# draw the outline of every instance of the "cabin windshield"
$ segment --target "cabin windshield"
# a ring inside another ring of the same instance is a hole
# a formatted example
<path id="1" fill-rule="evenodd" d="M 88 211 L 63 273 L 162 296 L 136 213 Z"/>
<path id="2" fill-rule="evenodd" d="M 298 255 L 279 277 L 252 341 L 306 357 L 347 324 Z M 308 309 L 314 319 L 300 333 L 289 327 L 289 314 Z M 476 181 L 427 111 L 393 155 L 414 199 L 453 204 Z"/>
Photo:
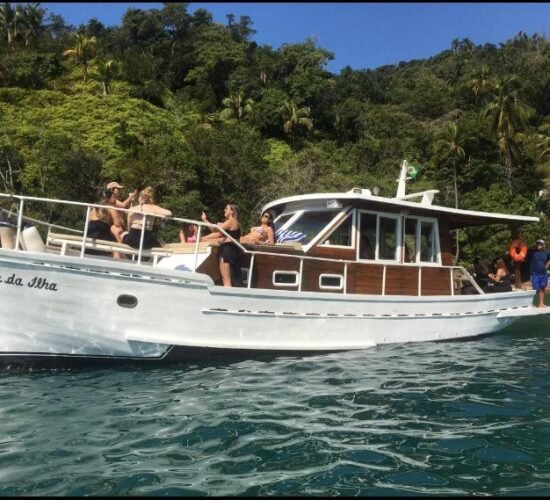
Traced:
<path id="1" fill-rule="evenodd" d="M 339 224 L 320 244 L 326 246 L 340 246 L 349 247 L 353 246 L 353 220 L 352 213 L 349 213 L 344 220 L 344 221 Z"/>
<path id="2" fill-rule="evenodd" d="M 291 234 L 294 241 L 298 241 L 305 245 L 312 241 L 341 211 L 340 209 L 336 210 L 314 211 L 308 211 L 304 212 L 287 227 L 284 232 Z"/>
<path id="3" fill-rule="evenodd" d="M 281 215 L 275 219 L 274 223 L 275 229 L 276 232 L 280 230 L 285 224 L 289 219 L 295 215 L 295 213 L 288 213 L 290 214 L 285 214 Z"/>

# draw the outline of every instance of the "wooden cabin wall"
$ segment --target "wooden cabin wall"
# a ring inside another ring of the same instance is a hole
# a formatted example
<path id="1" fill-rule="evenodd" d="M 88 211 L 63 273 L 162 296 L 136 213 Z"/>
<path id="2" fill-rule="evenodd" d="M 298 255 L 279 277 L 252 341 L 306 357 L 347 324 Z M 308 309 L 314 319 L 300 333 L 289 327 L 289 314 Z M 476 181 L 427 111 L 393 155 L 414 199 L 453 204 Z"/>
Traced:
<path id="1" fill-rule="evenodd" d="M 343 290 L 333 290 L 321 289 L 319 286 L 319 278 L 321 274 L 328 274 L 341 275 L 343 283 L 345 272 L 344 273 L 345 263 L 318 261 L 310 260 L 312 261 L 304 261 L 303 270 L 302 291 L 328 292 L 337 293 L 343 293 Z"/>
<path id="2" fill-rule="evenodd" d="M 219 272 L 218 253 L 220 247 L 211 247 L 211 254 L 197 267 L 196 272 L 208 275 L 217 284 L 221 284 L 221 276 Z"/>
<path id="3" fill-rule="evenodd" d="M 273 271 L 300 271 L 300 262 L 299 258 L 285 256 L 284 254 L 303 255 L 301 251 L 269 245 L 268 249 L 255 246 L 251 250 L 268 251 L 279 255 L 266 255 L 256 254 L 251 279 L 251 287 L 261 289 L 298 290 L 298 286 L 290 286 L 274 287 L 273 282 Z M 382 295 L 384 264 L 356 262 L 347 265 L 347 293 Z M 400 295 L 417 296 L 419 284 L 419 265 L 394 265 L 388 264 L 386 268 L 385 295 Z M 303 264 L 302 291 L 333 293 L 342 293 L 344 291 L 319 289 L 319 275 L 324 274 L 344 275 L 345 264 L 341 262 L 318 261 L 305 259 Z M 449 295 L 451 288 L 451 278 L 449 269 L 422 266 L 421 295 Z M 356 255 L 356 248 L 339 248 L 324 246 L 316 246 L 307 251 L 307 256 L 355 261 Z M 448 266 L 453 264 L 452 245 L 452 237 L 449 233 L 449 223 L 447 218 L 439 218 L 440 245 L 442 264 Z M 221 284 L 218 260 L 218 248 L 214 247 L 210 256 L 196 270 L 209 275 L 217 284 Z M 241 267 L 245 268 L 250 266 L 250 254 L 242 254 L 241 259 Z"/>
<path id="4" fill-rule="evenodd" d="M 441 254 L 442 264 L 448 266 L 452 266 L 454 259 L 452 251 L 453 245 L 452 239 L 453 237 L 449 231 L 449 223 L 448 218 L 443 217 L 438 220 L 440 239 L 440 248 Z"/>
<path id="5" fill-rule="evenodd" d="M 386 270 L 385 295 L 418 295 L 418 266 L 400 266 L 387 266 Z"/>
<path id="6" fill-rule="evenodd" d="M 422 268 L 421 287 L 422 295 L 451 295 L 451 273 L 449 268 L 427 267 Z"/>
<path id="7" fill-rule="evenodd" d="M 382 274 L 383 266 L 376 264 L 352 264 L 348 266 L 348 293 L 382 295 Z"/>
<path id="8" fill-rule="evenodd" d="M 256 254 L 254 261 L 254 266 L 252 272 L 251 286 L 254 288 L 273 289 L 288 290 L 298 290 L 298 286 L 287 286 L 275 287 L 273 284 L 273 271 L 299 271 L 300 263 L 299 259 L 290 257 L 280 256 L 264 255 Z"/>
<path id="9" fill-rule="evenodd" d="M 322 246 L 315 246 L 310 249 L 306 254 L 308 256 L 324 258 L 339 259 L 356 261 L 356 252 L 355 248 L 341 248 Z"/>

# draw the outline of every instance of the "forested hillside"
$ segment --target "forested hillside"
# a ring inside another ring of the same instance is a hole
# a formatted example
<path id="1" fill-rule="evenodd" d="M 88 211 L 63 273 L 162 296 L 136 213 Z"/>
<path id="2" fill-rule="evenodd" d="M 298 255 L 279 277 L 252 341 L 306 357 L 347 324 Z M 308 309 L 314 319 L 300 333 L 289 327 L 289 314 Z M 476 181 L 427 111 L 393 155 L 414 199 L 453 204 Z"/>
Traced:
<path id="1" fill-rule="evenodd" d="M 498 45 L 476 45 L 468 39 L 449 41 L 450 48 L 426 60 L 416 60 L 370 70 L 343 69 L 338 75 L 326 71 L 326 63 L 335 56 L 311 40 L 275 48 L 253 42 L 253 19 L 228 14 L 226 25 L 213 22 L 212 15 L 202 8 L 190 14 L 186 3 L 166 3 L 162 9 L 128 9 L 119 27 L 106 27 L 95 19 L 79 27 L 67 25 L 62 17 L 38 4 L 0 3 L 0 191 L 95 202 L 98 188 L 107 180 L 117 180 L 126 186 L 153 185 L 158 191 L 161 203 L 181 216 L 198 217 L 203 207 L 217 214 L 227 202 L 240 204 L 246 223 L 256 220 L 260 205 L 276 197 L 316 191 L 348 190 L 354 186 L 379 187 L 383 196 L 393 196 L 402 158 L 421 165 L 421 173 L 408 190 L 440 189 L 436 203 L 463 208 L 542 216 L 543 223 L 526 228 L 525 235 L 531 244 L 535 236 L 550 237 L 549 204 L 544 185 L 550 189 L 550 43 L 544 36 L 521 34 Z M 460 262 L 470 262 L 475 254 L 491 259 L 508 244 L 509 229 L 496 227 L 490 234 L 486 229 L 461 231 Z"/>

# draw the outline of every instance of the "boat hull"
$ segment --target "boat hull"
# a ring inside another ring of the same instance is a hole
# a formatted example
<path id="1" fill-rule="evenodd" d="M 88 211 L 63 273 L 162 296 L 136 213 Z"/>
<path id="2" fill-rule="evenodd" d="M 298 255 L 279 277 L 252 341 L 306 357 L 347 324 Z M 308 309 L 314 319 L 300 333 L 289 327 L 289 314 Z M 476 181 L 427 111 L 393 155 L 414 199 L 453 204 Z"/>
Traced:
<path id="1" fill-rule="evenodd" d="M 121 262 L 0 250 L 0 359 L 5 361 L 39 359 L 115 361 L 140 360 L 149 362 L 186 360 L 210 353 L 220 354 L 311 353 L 368 348 L 378 344 L 463 339 L 496 332 L 517 320 L 514 311 L 524 311 L 531 308 L 534 292 L 521 291 L 487 295 L 419 297 L 352 295 L 216 287 L 210 277 L 201 274 L 142 266 Z"/>

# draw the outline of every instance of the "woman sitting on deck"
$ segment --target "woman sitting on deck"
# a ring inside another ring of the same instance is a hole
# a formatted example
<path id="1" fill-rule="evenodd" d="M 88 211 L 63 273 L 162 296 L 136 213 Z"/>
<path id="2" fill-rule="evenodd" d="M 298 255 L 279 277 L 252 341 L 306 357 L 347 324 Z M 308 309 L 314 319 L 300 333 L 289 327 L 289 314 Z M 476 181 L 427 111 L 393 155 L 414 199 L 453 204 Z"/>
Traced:
<path id="1" fill-rule="evenodd" d="M 240 243 L 259 244 L 275 244 L 275 234 L 271 214 L 268 212 L 264 212 L 261 217 L 261 225 L 254 227 L 252 227 L 249 233 L 240 238 Z"/>
<path id="2" fill-rule="evenodd" d="M 155 204 L 155 196 L 154 189 L 149 186 L 142 190 L 139 195 L 139 204 L 131 208 L 128 217 L 128 225 L 129 231 L 124 237 L 122 242 L 134 248 L 139 248 L 144 217 L 145 214 L 153 214 L 158 216 L 167 217 L 171 216 L 172 212 Z M 147 217 L 143 241 L 143 249 L 149 249 L 155 247 L 161 246 L 153 229 L 155 217 Z"/>
<path id="3" fill-rule="evenodd" d="M 494 289 L 490 291 L 498 292 L 511 291 L 510 279 L 510 275 L 507 269 L 503 259 L 498 259 L 495 264 L 496 266 L 496 273 L 492 273 L 488 274 L 489 282 L 489 288 L 492 284 Z"/>
<path id="4" fill-rule="evenodd" d="M 116 242 L 117 240 L 112 230 L 113 224 L 113 214 L 114 210 L 107 207 L 110 203 L 110 199 L 115 195 L 111 190 L 103 190 L 101 193 L 99 203 L 101 205 L 105 205 L 105 208 L 94 207 L 91 209 L 86 236 L 88 238 L 98 239 Z"/>
<path id="5" fill-rule="evenodd" d="M 184 244 L 187 243 L 195 243 L 197 240 L 197 235 L 198 225 L 189 223 L 184 223 L 181 228 L 179 235 L 180 243 Z"/>

